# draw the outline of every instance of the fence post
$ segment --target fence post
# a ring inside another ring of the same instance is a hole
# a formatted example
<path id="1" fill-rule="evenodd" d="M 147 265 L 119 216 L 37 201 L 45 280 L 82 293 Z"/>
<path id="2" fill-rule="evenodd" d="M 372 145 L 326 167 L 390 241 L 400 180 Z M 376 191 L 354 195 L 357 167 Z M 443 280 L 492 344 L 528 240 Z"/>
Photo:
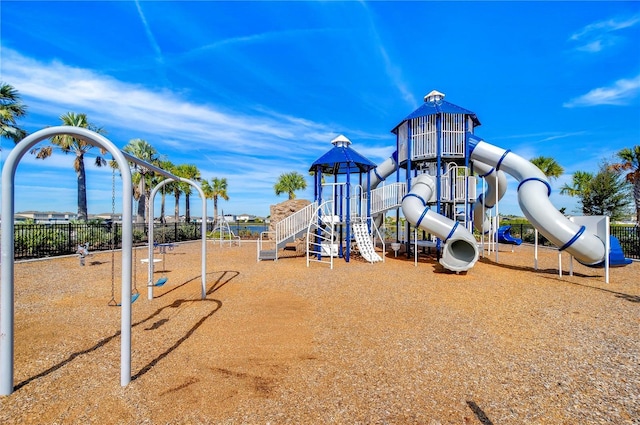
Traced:
<path id="1" fill-rule="evenodd" d="M 73 253 L 74 252 L 73 248 L 72 239 L 72 224 L 70 223 L 68 223 L 68 249 L 69 253 Z"/>

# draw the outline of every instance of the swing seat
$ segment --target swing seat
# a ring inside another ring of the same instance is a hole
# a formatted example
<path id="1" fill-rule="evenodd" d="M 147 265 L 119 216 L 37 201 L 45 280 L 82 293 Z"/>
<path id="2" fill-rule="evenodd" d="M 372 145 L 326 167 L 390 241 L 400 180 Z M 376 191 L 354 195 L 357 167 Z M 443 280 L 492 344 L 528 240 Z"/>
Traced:
<path id="1" fill-rule="evenodd" d="M 131 304 L 132 304 L 139 298 L 140 294 L 141 293 L 133 293 L 131 297 Z M 120 307 L 123 305 L 120 303 L 115 303 L 117 302 L 113 299 L 108 303 L 109 306 L 113 306 Z"/>
<path id="2" fill-rule="evenodd" d="M 154 286 L 159 287 L 164 285 L 168 280 L 168 278 L 166 277 L 162 277 L 158 279 L 158 280 L 154 285 Z"/>

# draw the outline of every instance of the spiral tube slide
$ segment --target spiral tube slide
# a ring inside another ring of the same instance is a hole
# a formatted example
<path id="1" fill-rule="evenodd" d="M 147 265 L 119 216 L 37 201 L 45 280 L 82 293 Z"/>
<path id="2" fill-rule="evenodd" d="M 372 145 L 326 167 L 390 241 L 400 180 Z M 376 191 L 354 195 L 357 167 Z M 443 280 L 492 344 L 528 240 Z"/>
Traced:
<path id="1" fill-rule="evenodd" d="M 469 134 L 470 158 L 475 161 L 479 161 L 492 166 L 497 170 L 502 170 L 511 175 L 519 182 L 518 191 L 518 198 L 521 211 L 538 231 L 562 250 L 565 250 L 582 263 L 589 266 L 597 265 L 605 260 L 606 252 L 604 242 L 595 235 L 585 232 L 585 226 L 579 226 L 568 219 L 557 210 L 549 200 L 551 189 L 546 176 L 534 165 L 529 161 L 507 150 L 497 147 L 486 142 L 474 135 Z"/>
<path id="2" fill-rule="evenodd" d="M 460 226 L 458 222 L 443 216 L 431 210 L 427 203 L 435 191 L 435 178 L 423 173 L 414 179 L 411 191 L 403 198 L 402 205 L 403 214 L 407 220 L 417 227 L 427 231 L 444 241 L 440 264 L 447 269 L 455 272 L 466 271 L 473 267 L 478 259 L 478 250 L 475 238 L 464 226 Z"/>
<path id="3" fill-rule="evenodd" d="M 474 170 L 479 174 L 479 177 L 484 178 L 487 184 L 485 192 L 478 197 L 472 208 L 473 214 L 474 227 L 479 231 L 485 234 L 489 233 L 491 229 L 491 220 L 486 215 L 486 210 L 490 209 L 503 197 L 506 192 L 507 186 L 507 181 L 505 173 L 491 166 L 480 161 L 474 161 L 473 166 Z"/>

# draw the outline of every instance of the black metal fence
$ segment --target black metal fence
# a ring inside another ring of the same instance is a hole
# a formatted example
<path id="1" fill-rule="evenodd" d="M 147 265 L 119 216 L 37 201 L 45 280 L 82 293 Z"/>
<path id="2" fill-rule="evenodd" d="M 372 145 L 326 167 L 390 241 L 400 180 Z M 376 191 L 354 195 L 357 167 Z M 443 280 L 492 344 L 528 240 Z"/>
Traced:
<path id="1" fill-rule="evenodd" d="M 14 232 L 15 242 L 14 249 L 15 259 L 26 259 L 75 254 L 80 244 L 88 244 L 89 251 L 109 250 L 113 247 L 117 249 L 121 248 L 121 224 L 117 223 L 88 224 L 82 223 L 70 223 L 68 224 L 16 224 Z M 154 238 L 156 243 L 173 243 L 183 241 L 201 239 L 201 228 L 200 223 L 170 223 L 168 224 L 154 224 Z M 614 225 L 610 227 L 611 235 L 617 237 L 627 258 L 640 259 L 640 226 L 622 226 Z M 535 232 L 532 224 L 511 224 L 510 234 L 516 238 L 520 238 L 526 243 L 534 244 Z M 133 224 L 133 240 L 134 246 L 146 245 L 148 241 L 146 224 Z M 254 232 L 245 226 L 242 230 L 238 224 L 239 235 L 244 238 L 254 238 L 259 232 Z M 539 233 L 538 242 L 541 245 L 551 246 L 554 245 Z M 213 231 L 212 224 L 208 224 L 207 232 Z"/>
<path id="2" fill-rule="evenodd" d="M 14 231 L 14 251 L 15 259 L 26 259 L 75 254 L 80 244 L 88 244 L 89 251 L 95 251 L 121 248 L 122 235 L 122 225 L 118 223 L 87 224 L 83 223 L 71 223 L 67 224 L 16 224 Z M 154 238 L 156 243 L 170 243 L 201 239 L 201 223 L 171 223 L 169 224 L 155 224 L 154 229 Z M 148 243 L 148 229 L 146 224 L 133 224 L 133 246 L 145 245 Z M 211 231 L 210 227 L 207 231 Z"/>
<path id="3" fill-rule="evenodd" d="M 619 240 L 626 258 L 640 259 L 640 227 L 636 226 L 628 226 L 612 225 L 610 228 L 610 234 Z M 530 224 L 526 224 L 521 223 L 517 224 L 511 224 L 510 234 L 514 237 L 522 239 L 524 243 L 529 243 L 533 244 L 535 241 L 535 228 Z M 555 246 L 539 233 L 538 240 L 539 245 L 548 246 Z"/>

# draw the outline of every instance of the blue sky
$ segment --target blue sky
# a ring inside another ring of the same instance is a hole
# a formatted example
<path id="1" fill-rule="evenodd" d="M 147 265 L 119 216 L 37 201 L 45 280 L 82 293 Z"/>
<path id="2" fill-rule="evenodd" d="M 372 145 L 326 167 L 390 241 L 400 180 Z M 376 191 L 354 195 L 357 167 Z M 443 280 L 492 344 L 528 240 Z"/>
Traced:
<path id="1" fill-rule="evenodd" d="M 596 171 L 600 161 L 640 142 L 640 2 L 381 2 L 103 1 L 34 2 L 2 0 L 1 6 L 1 79 L 18 89 L 30 113 L 19 123 L 30 132 L 61 123 L 58 117 L 70 111 L 86 113 L 91 122 L 106 129 L 108 138 L 122 148 L 134 137 L 146 140 L 172 162 L 196 164 L 204 178 L 227 178 L 230 199 L 219 204 L 226 213 L 268 215 L 270 205 L 286 200 L 286 195 L 276 196 L 273 187 L 280 173 L 296 171 L 306 176 L 311 163 L 331 148 L 330 140 L 342 133 L 353 141 L 352 147 L 375 163 L 382 163 L 395 149 L 395 137 L 389 131 L 422 104 L 424 95 L 434 89 L 446 93 L 446 100 L 476 113 L 482 124 L 475 132 L 487 141 L 529 159 L 539 155 L 555 157 L 567 173 L 553 184 L 552 203 L 574 212 L 576 200 L 557 193 L 574 171 Z M 71 155 L 58 154 L 43 162 L 26 155 L 16 173 L 16 211 L 37 210 L 76 211 L 76 180 Z M 89 213 L 111 211 L 111 171 L 92 167 L 90 157 L 87 162 Z M 521 215 L 512 178 L 508 192 L 500 205 L 501 213 Z M 200 200 L 192 198 L 192 213 L 199 216 Z M 2 139 L 3 158 L 14 143 Z M 312 189 L 297 193 L 299 198 L 313 199 Z M 168 199 L 167 211 L 173 211 L 173 199 Z"/>

